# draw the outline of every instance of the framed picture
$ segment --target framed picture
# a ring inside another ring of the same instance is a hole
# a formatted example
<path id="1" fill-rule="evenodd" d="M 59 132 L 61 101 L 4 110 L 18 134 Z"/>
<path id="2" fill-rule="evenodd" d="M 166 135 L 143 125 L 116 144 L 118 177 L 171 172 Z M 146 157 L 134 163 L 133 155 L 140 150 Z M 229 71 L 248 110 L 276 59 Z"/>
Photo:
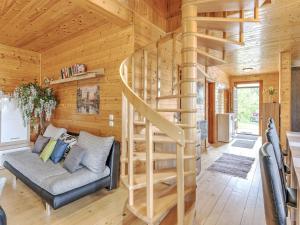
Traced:
<path id="1" fill-rule="evenodd" d="M 99 85 L 95 85 L 93 86 L 88 86 L 78 87 L 77 90 L 77 111 L 78 113 L 89 114 L 99 114 L 100 102 L 100 90 Z"/>

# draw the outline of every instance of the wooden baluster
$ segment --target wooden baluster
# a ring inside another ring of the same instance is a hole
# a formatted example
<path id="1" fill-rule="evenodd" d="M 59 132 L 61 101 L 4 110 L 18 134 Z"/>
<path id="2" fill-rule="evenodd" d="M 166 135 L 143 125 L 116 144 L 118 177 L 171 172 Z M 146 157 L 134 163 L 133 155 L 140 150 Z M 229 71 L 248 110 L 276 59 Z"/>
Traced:
<path id="1" fill-rule="evenodd" d="M 173 33 L 172 52 L 172 93 L 173 95 L 176 94 L 175 91 L 175 86 L 174 86 L 176 79 L 176 54 L 177 42 L 176 37 Z"/>
<path id="2" fill-rule="evenodd" d="M 127 115 L 128 105 L 128 101 L 125 95 L 122 92 L 122 159 L 121 172 L 121 176 L 125 176 L 126 160 L 125 162 L 127 155 L 127 119 L 126 121 Z M 125 81 L 128 82 L 128 73 L 127 66 L 128 65 L 124 64 L 122 75 L 123 76 Z"/>
<path id="3" fill-rule="evenodd" d="M 134 191 L 132 188 L 132 187 L 134 184 L 134 168 L 133 153 L 134 149 L 133 136 L 133 108 L 132 104 L 129 104 L 128 111 L 128 118 L 126 122 L 127 122 L 128 126 L 128 175 L 129 193 L 129 204 L 131 207 L 134 203 Z"/>
<path id="4" fill-rule="evenodd" d="M 184 147 L 180 145 L 177 145 L 177 165 L 176 163 L 177 169 L 177 225 L 184 225 L 185 206 L 184 193 L 184 151 Z"/>
<path id="5" fill-rule="evenodd" d="M 156 74 L 157 72 L 156 76 L 157 74 L 157 97 L 160 97 L 160 92 L 161 84 L 160 80 L 161 74 L 159 73 L 161 73 L 160 69 L 161 63 L 160 51 L 159 47 L 159 43 L 157 41 L 157 69 Z M 159 106 L 159 102 L 157 98 L 156 100 L 156 106 L 157 110 Z"/>
<path id="6" fill-rule="evenodd" d="M 147 74 L 148 70 L 148 53 L 145 49 L 143 52 L 143 61 L 142 65 L 143 77 L 144 81 L 143 79 L 143 90 L 144 88 L 143 97 L 144 101 L 147 102 L 148 85 L 148 72 Z"/>
<path id="7" fill-rule="evenodd" d="M 244 41 L 244 27 L 243 23 L 240 23 L 240 35 L 239 39 L 240 43 L 243 43 Z M 243 19 L 244 17 L 244 10 L 240 10 L 240 18 Z"/>
<path id="8" fill-rule="evenodd" d="M 259 18 L 259 5 L 258 0 L 255 0 L 254 15 L 254 19 L 258 20 Z"/>
<path id="9" fill-rule="evenodd" d="M 153 218 L 154 214 L 154 198 L 153 194 L 154 190 L 153 177 L 153 134 L 152 125 L 147 119 L 146 121 L 146 158 L 147 182 L 147 217 L 149 218 Z"/>

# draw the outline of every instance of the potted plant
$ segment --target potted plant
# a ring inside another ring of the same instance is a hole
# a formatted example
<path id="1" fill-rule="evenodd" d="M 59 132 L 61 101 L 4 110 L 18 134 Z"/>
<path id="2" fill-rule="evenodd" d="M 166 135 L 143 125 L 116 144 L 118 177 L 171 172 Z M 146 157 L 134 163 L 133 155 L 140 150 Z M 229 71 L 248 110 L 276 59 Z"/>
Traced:
<path id="1" fill-rule="evenodd" d="M 55 97 L 52 89 L 48 87 L 44 87 L 40 86 L 37 82 L 22 84 L 15 89 L 14 94 L 17 104 L 21 111 L 24 123 L 25 124 L 31 123 L 32 128 L 34 128 L 35 133 L 39 134 L 44 131 L 45 122 L 50 120 L 53 112 L 56 107 L 57 103 L 56 97 Z"/>
<path id="2" fill-rule="evenodd" d="M 271 86 L 266 90 L 268 91 L 266 91 L 269 96 L 270 102 L 274 103 L 274 99 L 273 99 L 276 94 L 277 93 L 275 88 L 272 86 Z"/>

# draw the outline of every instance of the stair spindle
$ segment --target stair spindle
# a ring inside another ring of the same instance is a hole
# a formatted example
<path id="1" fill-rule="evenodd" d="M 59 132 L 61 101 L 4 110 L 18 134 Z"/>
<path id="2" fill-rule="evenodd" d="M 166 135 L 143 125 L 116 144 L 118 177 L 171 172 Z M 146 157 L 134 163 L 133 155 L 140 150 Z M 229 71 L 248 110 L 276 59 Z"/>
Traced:
<path id="1" fill-rule="evenodd" d="M 126 121 L 128 125 L 128 181 L 129 187 L 131 187 L 134 185 L 134 163 L 133 156 L 134 158 L 133 151 L 134 146 L 133 135 L 133 122 L 134 124 L 133 117 L 133 108 L 132 104 L 129 104 L 128 111 L 128 120 Z M 133 188 L 129 188 L 129 204 L 131 207 L 134 203 L 134 191 L 131 189 Z"/>
<path id="2" fill-rule="evenodd" d="M 154 185 L 153 180 L 154 182 L 153 175 L 153 135 L 152 124 L 148 121 L 150 120 L 146 120 L 146 160 L 147 180 L 147 217 L 150 219 L 152 219 L 154 215 Z"/>

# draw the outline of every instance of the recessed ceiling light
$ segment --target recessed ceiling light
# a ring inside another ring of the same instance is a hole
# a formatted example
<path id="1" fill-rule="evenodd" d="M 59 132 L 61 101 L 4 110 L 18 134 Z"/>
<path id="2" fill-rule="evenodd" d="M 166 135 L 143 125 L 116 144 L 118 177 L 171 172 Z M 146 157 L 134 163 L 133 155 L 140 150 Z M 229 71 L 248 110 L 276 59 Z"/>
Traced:
<path id="1" fill-rule="evenodd" d="M 242 69 L 244 71 L 249 71 L 254 69 L 251 67 L 247 67 Z"/>

